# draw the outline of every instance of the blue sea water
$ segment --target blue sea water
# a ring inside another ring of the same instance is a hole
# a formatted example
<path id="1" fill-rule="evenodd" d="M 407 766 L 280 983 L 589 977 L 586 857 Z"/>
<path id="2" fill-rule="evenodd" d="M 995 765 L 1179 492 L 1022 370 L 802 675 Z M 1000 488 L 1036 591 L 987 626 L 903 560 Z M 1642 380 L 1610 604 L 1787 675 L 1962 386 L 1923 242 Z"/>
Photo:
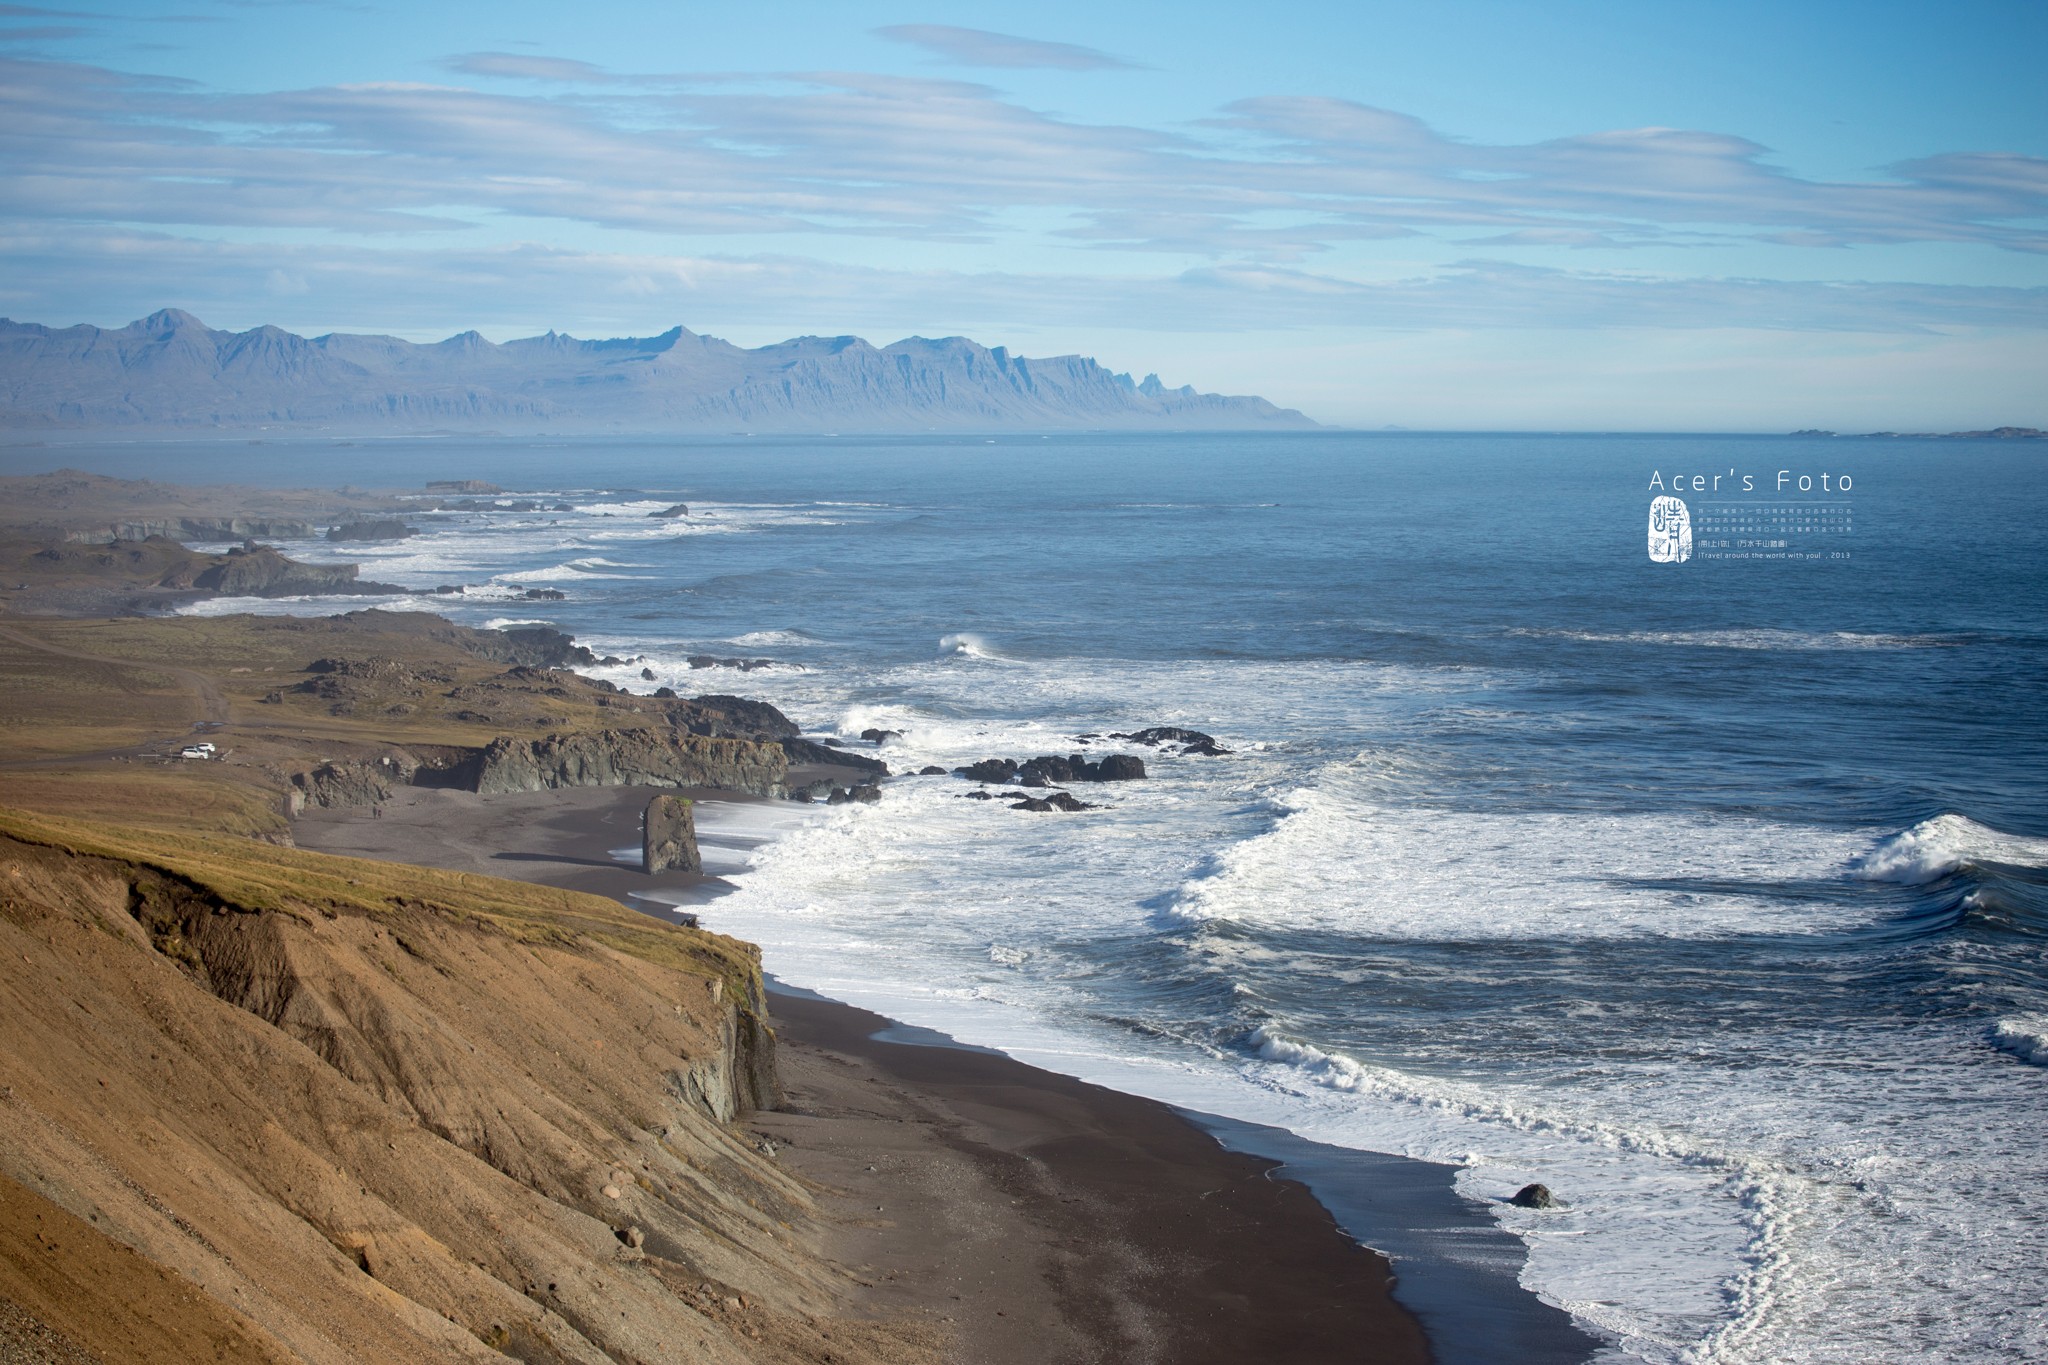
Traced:
<path id="1" fill-rule="evenodd" d="M 465 594 L 401 600 L 478 624 L 544 618 L 633 663 L 596 672 L 625 686 L 765 696 L 822 737 L 900 730 L 882 753 L 896 769 L 1131 747 L 1080 737 L 1167 723 L 1211 732 L 1233 753 L 1220 759 L 1147 751 L 1148 781 L 1076 791 L 1105 809 L 1047 816 L 966 799 L 960 777 L 899 779 L 876 807 L 790 808 L 704 921 L 761 943 L 781 978 L 1058 1069 L 1329 1145 L 1443 1160 L 1529 1249 L 1522 1281 L 1627 1355 L 1660 1361 L 2016 1361 L 2048 1358 L 2048 1221 L 2039 1194 L 2048 1098 L 2048 451 L 2019 442 L 1325 434 L 1314 435 L 177 444 L 6 452 L 15 472 L 61 463 L 173 479 L 376 486 L 475 476 L 570 503 L 574 511 L 422 514 L 419 539 L 350 551 L 369 578 Z M 1677 475 L 1699 521 L 1689 563 L 1650 562 L 1645 516 Z M 1789 546 L 1741 547 L 1707 527 L 1733 501 L 1772 525 L 1847 506 L 1850 529 L 1741 534 Z M 689 669 L 689 654 L 767 656 L 783 666 L 742 674 Z M 1526 1181 L 1547 1183 L 1569 1207 L 1537 1213 L 1499 1202 Z M 518 600 L 529 586 L 562 588 L 563 603 Z M 679 499 L 693 511 L 679 523 L 646 515 Z"/>

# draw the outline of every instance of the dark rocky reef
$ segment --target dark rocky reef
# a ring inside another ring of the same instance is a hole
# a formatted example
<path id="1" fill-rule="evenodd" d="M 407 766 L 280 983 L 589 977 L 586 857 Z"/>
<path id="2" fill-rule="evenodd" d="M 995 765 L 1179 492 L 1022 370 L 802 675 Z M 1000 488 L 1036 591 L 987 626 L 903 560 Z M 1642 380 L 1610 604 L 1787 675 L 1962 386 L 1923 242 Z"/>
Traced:
<path id="1" fill-rule="evenodd" d="M 687 656 L 686 663 L 691 670 L 723 668 L 746 672 L 775 666 L 778 661 L 762 658 L 748 659 L 697 654 Z"/>
<path id="2" fill-rule="evenodd" d="M 1128 741 L 1152 747 L 1176 744 L 1183 746 L 1177 751 L 1183 755 L 1220 757 L 1229 755 L 1232 751 L 1220 747 L 1213 737 L 1202 732 L 1177 727 L 1161 726 L 1128 733 L 1112 733 L 1108 738 Z"/>
<path id="3" fill-rule="evenodd" d="M 1026 797 L 1011 804 L 1009 809 L 1042 812 L 1062 811 L 1073 812 L 1101 808 L 1097 805 L 1081 801 L 1066 792 L 1055 792 L 1045 797 Z"/>
<path id="4" fill-rule="evenodd" d="M 1106 782 L 1144 779 L 1147 775 L 1143 761 L 1133 755 L 1113 754 L 1094 762 L 1079 753 L 1067 757 L 1043 756 L 1021 763 L 1007 759 L 987 759 L 954 771 L 975 781 L 998 784 L 1015 782 L 1027 787 L 1047 787 L 1077 782 Z"/>
<path id="5" fill-rule="evenodd" d="M 830 747 L 797 737 L 785 737 L 780 742 L 791 762 L 833 765 L 871 773 L 881 776 L 890 776 L 890 770 L 885 762 L 864 755 Z"/>
<path id="6" fill-rule="evenodd" d="M 649 513 L 649 518 L 664 519 L 674 519 L 687 518 L 690 514 L 688 505 L 684 503 L 677 503 L 665 509 Z"/>

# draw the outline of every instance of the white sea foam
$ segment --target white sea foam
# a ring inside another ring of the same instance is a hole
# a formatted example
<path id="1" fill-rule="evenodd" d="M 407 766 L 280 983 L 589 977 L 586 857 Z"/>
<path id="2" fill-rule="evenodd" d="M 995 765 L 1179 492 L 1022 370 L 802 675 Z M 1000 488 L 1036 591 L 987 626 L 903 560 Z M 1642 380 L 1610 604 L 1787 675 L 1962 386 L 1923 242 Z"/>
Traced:
<path id="1" fill-rule="evenodd" d="M 629 579 L 646 576 L 641 573 L 617 571 L 645 567 L 622 564 L 598 557 L 583 557 L 548 567 L 522 571 L 501 573 L 493 576 L 499 581 L 511 583 L 524 582 L 573 582 L 580 579 Z"/>
<path id="2" fill-rule="evenodd" d="M 2024 1014 L 1995 1020 L 1989 1031 L 1989 1039 L 1994 1047 L 2037 1066 L 2048 1066 L 2048 1014 Z"/>
<path id="3" fill-rule="evenodd" d="M 1408 1061 L 1376 1060 L 1271 1022 L 1240 1052 L 1197 1038 L 1146 1035 L 1101 1021 L 1123 998 L 1103 955 L 1161 932 L 1194 933 L 1219 981 L 1273 960 L 1266 932 L 1304 929 L 1411 941 L 1540 939 L 1609 953 L 1652 938 L 1811 933 L 1855 921 L 1857 896 L 1770 895 L 1787 880 L 1825 887 L 1880 842 L 1877 834 L 1669 810 L 1633 815 L 1433 810 L 1415 800 L 1439 789 L 1434 759 L 1370 731 L 1487 683 L 1483 675 L 1369 665 L 1043 661 L 964 669 L 952 658 L 871 673 L 772 677 L 753 690 L 842 737 L 873 727 L 903 732 L 898 769 L 1073 750 L 1075 732 L 1177 722 L 1217 733 L 1238 755 L 1225 761 L 1146 753 L 1153 780 L 1081 793 L 1111 808 L 1072 816 L 1029 815 L 962 798 L 955 778 L 896 781 L 883 807 L 810 808 L 811 823 L 749 853 L 735 893 L 705 907 L 706 924 L 763 943 L 769 968 L 786 980 L 1097 1082 L 1331 1142 L 1458 1163 L 1460 1189 L 1489 1203 L 1531 1246 L 1524 1282 L 1647 1360 L 1702 1365 L 2025 1359 L 2048 1346 L 2048 1318 L 2031 1319 L 2011 1288 L 2048 1249 L 2048 1234 L 2016 1210 L 2035 1137 L 1981 1024 L 1889 1020 L 1741 1033 L 1743 1051 L 1723 1057 L 1711 1031 L 1648 1061 L 1588 1055 L 1564 1065 L 1435 1075 Z M 1361 727 L 1359 760 L 1303 773 L 1288 736 Z M 1558 1188 L 1572 1207 L 1539 1215 L 1497 1203 L 1529 1179 Z M 1898 1313 L 1899 1285 L 1940 1313 Z M 1654 1038 L 1657 1020 L 1643 1017 L 1629 1037 Z"/>
<path id="4" fill-rule="evenodd" d="M 1789 903 L 1766 886 L 1782 877 L 1826 878 L 1860 842 L 1856 836 L 1764 821 L 1668 813 L 1627 816 L 1564 812 L 1496 813 L 1388 807 L 1360 797 L 1361 780 L 1340 770 L 1276 803 L 1281 815 L 1270 832 L 1234 845 L 1219 856 L 1212 873 L 1185 883 L 1172 908 L 1182 916 L 1339 931 L 1371 938 L 1442 940 L 1698 937 L 1750 932 L 1808 932 L 1852 922 L 1865 912 L 1819 903 Z"/>
<path id="5" fill-rule="evenodd" d="M 1520 628 L 1509 633 L 1538 638 L 1558 638 L 1590 643 L 1609 643 L 1751 650 L 1820 651 L 1855 650 L 1895 650 L 1959 646 L 1966 641 L 1954 634 L 1914 634 L 1838 631 L 1819 632 L 1766 628 L 1698 630 L 1605 632 Z"/>
<path id="6" fill-rule="evenodd" d="M 1867 880 L 1919 884 L 1935 881 L 1964 867 L 1988 862 L 2036 868 L 2048 867 L 2048 839 L 2006 834 L 1950 812 L 1933 818 L 1879 841 L 1876 846 L 1850 860 L 1850 874 Z"/>
<path id="7" fill-rule="evenodd" d="M 332 595 L 282 597 L 227 597 L 203 599 L 181 605 L 175 610 L 180 616 L 215 617 L 231 615 L 286 616 L 326 616 L 373 608 L 390 611 L 433 611 L 433 598 L 401 594 L 387 596 L 365 595 L 336 596 Z"/>
<path id="8" fill-rule="evenodd" d="M 982 634 L 970 632 L 957 632 L 943 635 L 938 643 L 941 655 L 979 659 L 999 659 L 1004 657 Z"/>
<path id="9" fill-rule="evenodd" d="M 800 630 L 782 629 L 765 629 L 746 632 L 728 639 L 724 643 L 750 648 L 787 648 L 815 646 L 824 643 Z"/>

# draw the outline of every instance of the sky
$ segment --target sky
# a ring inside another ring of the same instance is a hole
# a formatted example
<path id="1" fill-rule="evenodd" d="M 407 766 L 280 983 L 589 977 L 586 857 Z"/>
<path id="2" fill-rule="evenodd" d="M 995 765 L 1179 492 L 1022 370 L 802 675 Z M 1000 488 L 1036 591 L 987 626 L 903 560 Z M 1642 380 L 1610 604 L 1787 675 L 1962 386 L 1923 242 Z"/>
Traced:
<path id="1" fill-rule="evenodd" d="M 1482 430 L 1945 430 L 2048 423 L 2048 7 L 2037 0 L 1543 0 L 1354 0 L 1350 4 L 1042 3 L 1027 7 L 823 2 L 231 0 L 156 3 L 0 4 L 0 313 L 23 322 L 117 326 L 169 306 L 232 330 L 268 323 L 301 333 L 653 335 L 678 324 L 751 347 L 795 335 L 964 336 L 1032 355 L 1072 354 L 1209 391 L 1256 393 L 1346 427 Z"/>

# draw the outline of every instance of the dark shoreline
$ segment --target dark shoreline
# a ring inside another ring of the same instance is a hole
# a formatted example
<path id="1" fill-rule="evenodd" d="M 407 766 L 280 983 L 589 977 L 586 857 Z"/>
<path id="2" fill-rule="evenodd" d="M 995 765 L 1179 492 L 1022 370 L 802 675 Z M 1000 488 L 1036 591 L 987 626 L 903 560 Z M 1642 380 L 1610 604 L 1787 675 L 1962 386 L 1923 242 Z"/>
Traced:
<path id="1" fill-rule="evenodd" d="M 770 979 L 771 1004 L 793 1093 L 843 1086 L 848 1067 L 868 1073 L 868 1090 L 836 1099 L 891 1134 L 915 1111 L 937 1105 L 948 1113 L 938 1129 L 975 1130 L 972 1162 L 1001 1189 L 1023 1159 L 1040 1194 L 1012 1230 L 1039 1268 L 1021 1272 L 1012 1255 L 979 1267 L 991 1294 L 1021 1305 L 1037 1285 L 1042 1332 L 1059 1332 L 1061 1322 L 1187 1315 L 1188 1279 L 1131 1283 L 1114 1308 L 1088 1301 L 1090 1278 L 1052 1272 L 1085 1256 L 1076 1246 L 1106 1239 L 1102 1225 L 1064 1231 L 1069 1206 L 1101 1207 L 1117 1172 L 1140 1160 L 1151 1202 L 1118 1210 L 1117 1226 L 1163 1242 L 1146 1254 L 1183 1268 L 1206 1264 L 1232 1320 L 1260 1326 L 1256 1347 L 1211 1318 L 1162 1361 L 1437 1360 L 1464 1365 L 1572 1365 L 1591 1358 L 1601 1343 L 1517 1283 L 1525 1249 L 1479 1206 L 1455 1192 L 1453 1167 L 1314 1143 L 1288 1132 L 1190 1111 L 1095 1086 Z M 659 919 L 705 905 L 731 886 L 714 875 L 646 874 L 609 858 L 608 849 L 636 842 L 638 815 L 653 789 L 590 787 L 492 797 L 441 791 L 408 792 L 374 820 L 366 810 L 309 811 L 299 822 L 301 845 L 322 851 L 427 864 L 603 894 Z M 791 1162 L 862 1206 L 899 1207 L 918 1191 L 855 1159 L 857 1138 L 787 1132 L 803 1115 L 756 1114 L 751 1125 L 791 1141 Z M 926 1313 L 951 1309 L 961 1331 L 976 1336 L 972 1311 L 943 1287 L 944 1268 L 895 1266 L 892 1295 Z M 1236 1212 L 1230 1232 L 1187 1238 L 1190 1207 L 1207 1207 L 1206 1193 L 1256 1180 L 1268 1198 Z M 942 1211 L 927 1211 L 924 1230 L 893 1250 L 857 1243 L 847 1254 L 876 1264 L 917 1254 L 918 1243 L 948 1236 Z M 998 1322 L 991 1307 L 972 1360 L 1044 1359 L 1003 1354 L 1001 1338 L 1021 1333 L 1015 1307 Z M 741 848 L 706 811 L 706 856 Z M 1384 1343 L 1379 1357 L 1341 1354 L 1367 1341 Z M 1044 1181 L 1069 1182 L 1081 1193 L 1043 1194 Z M 878 1094 L 899 1111 L 890 1119 L 873 1118 Z M 1343 1338 L 1316 1335 L 1322 1322 L 1347 1324 Z M 696 790 L 689 795 L 721 805 L 731 794 Z M 1200 1354 L 1213 1342 L 1235 1342 L 1234 1353 Z M 1267 1302 L 1304 1321 L 1285 1321 Z"/>

